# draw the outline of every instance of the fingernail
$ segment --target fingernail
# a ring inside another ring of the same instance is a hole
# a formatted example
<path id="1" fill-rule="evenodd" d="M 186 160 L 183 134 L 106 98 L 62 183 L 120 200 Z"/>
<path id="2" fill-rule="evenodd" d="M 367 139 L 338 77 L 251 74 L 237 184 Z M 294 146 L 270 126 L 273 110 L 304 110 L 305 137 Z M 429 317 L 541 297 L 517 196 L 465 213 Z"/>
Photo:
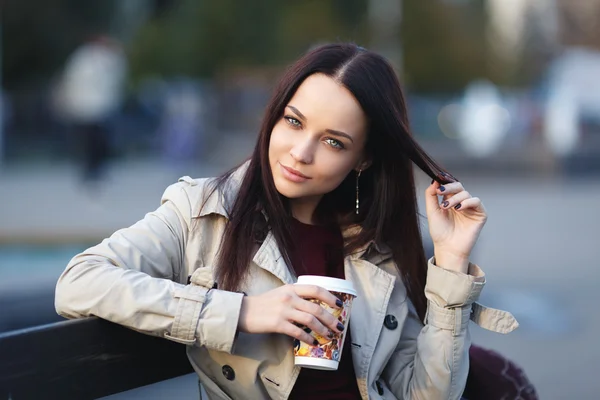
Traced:
<path id="1" fill-rule="evenodd" d="M 337 328 L 340 332 L 344 330 L 344 325 L 342 323 L 338 323 L 337 326 Z"/>
<path id="2" fill-rule="evenodd" d="M 445 191 L 445 187 L 444 186 L 440 186 L 439 189 L 442 193 L 443 192 Z"/>
<path id="3" fill-rule="evenodd" d="M 318 341 L 316 339 L 313 341 L 313 345 L 316 346 L 318 345 Z"/>
<path id="4" fill-rule="evenodd" d="M 304 331 L 305 332 L 309 334 L 313 331 L 308 327 L 307 327 L 303 329 Z"/>
<path id="5" fill-rule="evenodd" d="M 336 299 L 336 306 L 339 308 L 343 307 L 343 304 L 341 300 L 340 299 Z"/>
<path id="6" fill-rule="evenodd" d="M 327 336 L 329 337 L 327 338 L 333 339 L 334 335 L 335 334 L 331 331 L 329 331 Z"/>
<path id="7" fill-rule="evenodd" d="M 442 204 L 443 207 L 445 208 L 449 206 L 449 202 L 448 201 L 444 201 Z"/>
<path id="8" fill-rule="evenodd" d="M 454 208 L 458 210 L 459 209 L 461 208 L 461 204 L 459 204 L 461 203 L 457 204 Z"/>

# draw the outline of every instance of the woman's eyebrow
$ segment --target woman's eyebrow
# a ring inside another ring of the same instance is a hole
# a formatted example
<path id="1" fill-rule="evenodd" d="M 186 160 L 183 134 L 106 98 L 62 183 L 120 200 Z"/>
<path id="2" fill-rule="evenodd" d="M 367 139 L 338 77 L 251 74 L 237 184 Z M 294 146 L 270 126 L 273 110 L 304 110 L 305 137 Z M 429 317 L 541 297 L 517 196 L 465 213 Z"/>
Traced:
<path id="1" fill-rule="evenodd" d="M 351 136 L 344 132 L 330 129 L 327 129 L 324 131 L 333 135 L 346 138 L 349 140 L 353 143 L 353 140 Z"/>
<path id="2" fill-rule="evenodd" d="M 333 135 L 346 138 L 352 142 L 353 144 L 353 140 L 352 137 L 348 134 L 344 132 L 336 130 L 330 129 L 326 129 L 325 132 L 327 132 Z M 286 106 L 289 108 L 295 113 L 302 119 L 306 121 L 307 120 L 305 116 L 295 107 L 291 105 Z"/>
<path id="3" fill-rule="evenodd" d="M 289 108 L 301 118 L 301 119 L 306 120 L 306 117 L 295 107 L 291 105 L 286 106 Z"/>

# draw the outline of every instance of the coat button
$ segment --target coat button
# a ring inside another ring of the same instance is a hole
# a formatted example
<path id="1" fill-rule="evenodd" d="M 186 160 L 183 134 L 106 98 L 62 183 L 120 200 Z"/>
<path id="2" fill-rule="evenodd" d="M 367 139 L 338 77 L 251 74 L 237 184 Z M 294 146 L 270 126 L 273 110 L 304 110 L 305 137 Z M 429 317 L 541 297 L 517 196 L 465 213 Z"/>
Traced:
<path id="1" fill-rule="evenodd" d="M 226 379 L 231 381 L 235 379 L 235 372 L 232 367 L 228 366 L 230 365 L 226 365 L 222 367 L 222 372 L 223 374 Z"/>
<path id="2" fill-rule="evenodd" d="M 383 395 L 384 394 L 384 390 L 382 384 L 378 381 L 376 381 L 376 385 L 377 391 L 379 395 Z"/>
<path id="3" fill-rule="evenodd" d="M 384 326 L 389 329 L 391 330 L 395 330 L 398 326 L 398 322 L 395 316 L 390 314 L 388 316 L 387 314 L 384 320 Z"/>

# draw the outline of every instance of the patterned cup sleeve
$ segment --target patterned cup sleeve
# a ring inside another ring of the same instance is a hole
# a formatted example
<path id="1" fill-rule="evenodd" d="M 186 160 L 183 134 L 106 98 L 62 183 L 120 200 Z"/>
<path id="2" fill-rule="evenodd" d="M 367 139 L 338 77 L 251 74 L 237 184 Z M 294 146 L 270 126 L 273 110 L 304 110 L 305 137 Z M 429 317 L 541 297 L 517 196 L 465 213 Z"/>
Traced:
<path id="1" fill-rule="evenodd" d="M 298 357 L 307 357 L 338 361 L 341 355 L 344 342 L 345 333 L 347 330 L 352 303 L 354 296 L 350 294 L 331 291 L 336 297 L 342 301 L 343 307 L 339 309 L 330 307 L 330 306 L 318 300 L 310 300 L 319 304 L 338 319 L 345 327 L 344 331 L 336 335 L 332 338 L 325 337 L 313 332 L 309 328 L 301 327 L 318 341 L 317 345 L 308 344 L 297 340 L 294 341 L 294 355 Z"/>

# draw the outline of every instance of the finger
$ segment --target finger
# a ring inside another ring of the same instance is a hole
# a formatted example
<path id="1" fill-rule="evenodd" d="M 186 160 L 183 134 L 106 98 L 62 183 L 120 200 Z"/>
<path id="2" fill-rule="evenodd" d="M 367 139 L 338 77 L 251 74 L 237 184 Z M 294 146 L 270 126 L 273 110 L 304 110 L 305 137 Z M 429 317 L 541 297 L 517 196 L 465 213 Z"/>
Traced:
<path id="1" fill-rule="evenodd" d="M 341 332 L 343 329 L 343 325 L 339 326 L 339 322 L 337 318 L 320 305 L 311 301 L 299 300 L 294 308 L 299 311 L 307 313 L 317 318 L 322 325 L 324 329 L 317 329 L 311 328 L 316 332 L 323 336 L 328 336 L 330 330 L 337 333 Z"/>
<path id="2" fill-rule="evenodd" d="M 462 207 L 461 202 L 462 202 L 467 199 L 471 198 L 471 196 L 469 192 L 465 191 L 463 191 L 451 196 L 445 197 L 443 202 L 441 203 L 440 207 L 443 209 L 449 209 L 456 206 L 459 206 L 458 209 Z"/>
<path id="3" fill-rule="evenodd" d="M 299 340 L 310 345 L 317 345 L 318 341 L 310 334 L 310 331 L 306 331 L 307 328 L 302 328 L 298 326 L 291 323 L 286 323 L 281 331 L 281 333 L 285 334 L 291 337 Z"/>
<path id="4" fill-rule="evenodd" d="M 438 191 L 437 189 L 437 194 L 440 195 L 444 196 L 453 195 L 465 190 L 461 182 L 452 182 L 454 183 L 450 183 L 439 186 Z"/>
<path id="5" fill-rule="evenodd" d="M 425 197 L 426 213 L 431 214 L 439 210 L 438 189 L 440 185 L 437 181 L 433 181 L 427 188 L 425 191 Z"/>
<path id="6" fill-rule="evenodd" d="M 460 203 L 461 205 L 457 210 L 458 211 L 462 211 L 470 209 L 485 212 L 485 209 L 481 201 L 478 197 L 472 197 L 465 200 Z M 455 208 L 456 209 L 456 205 Z"/>
<path id="7" fill-rule="evenodd" d="M 334 337 L 334 333 L 328 329 L 313 315 L 309 313 L 301 311 L 296 309 L 289 312 L 289 320 L 293 321 L 300 324 L 304 329 L 304 333 L 311 334 L 309 333 L 313 332 L 319 335 L 330 339 Z M 309 341 L 305 343 L 312 343 L 312 341 Z"/>
<path id="8" fill-rule="evenodd" d="M 321 287 L 314 285 L 309 285 L 295 284 L 291 285 L 296 294 L 300 297 L 306 299 L 316 299 L 321 301 L 333 308 L 343 308 L 343 302 L 327 290 Z"/>

